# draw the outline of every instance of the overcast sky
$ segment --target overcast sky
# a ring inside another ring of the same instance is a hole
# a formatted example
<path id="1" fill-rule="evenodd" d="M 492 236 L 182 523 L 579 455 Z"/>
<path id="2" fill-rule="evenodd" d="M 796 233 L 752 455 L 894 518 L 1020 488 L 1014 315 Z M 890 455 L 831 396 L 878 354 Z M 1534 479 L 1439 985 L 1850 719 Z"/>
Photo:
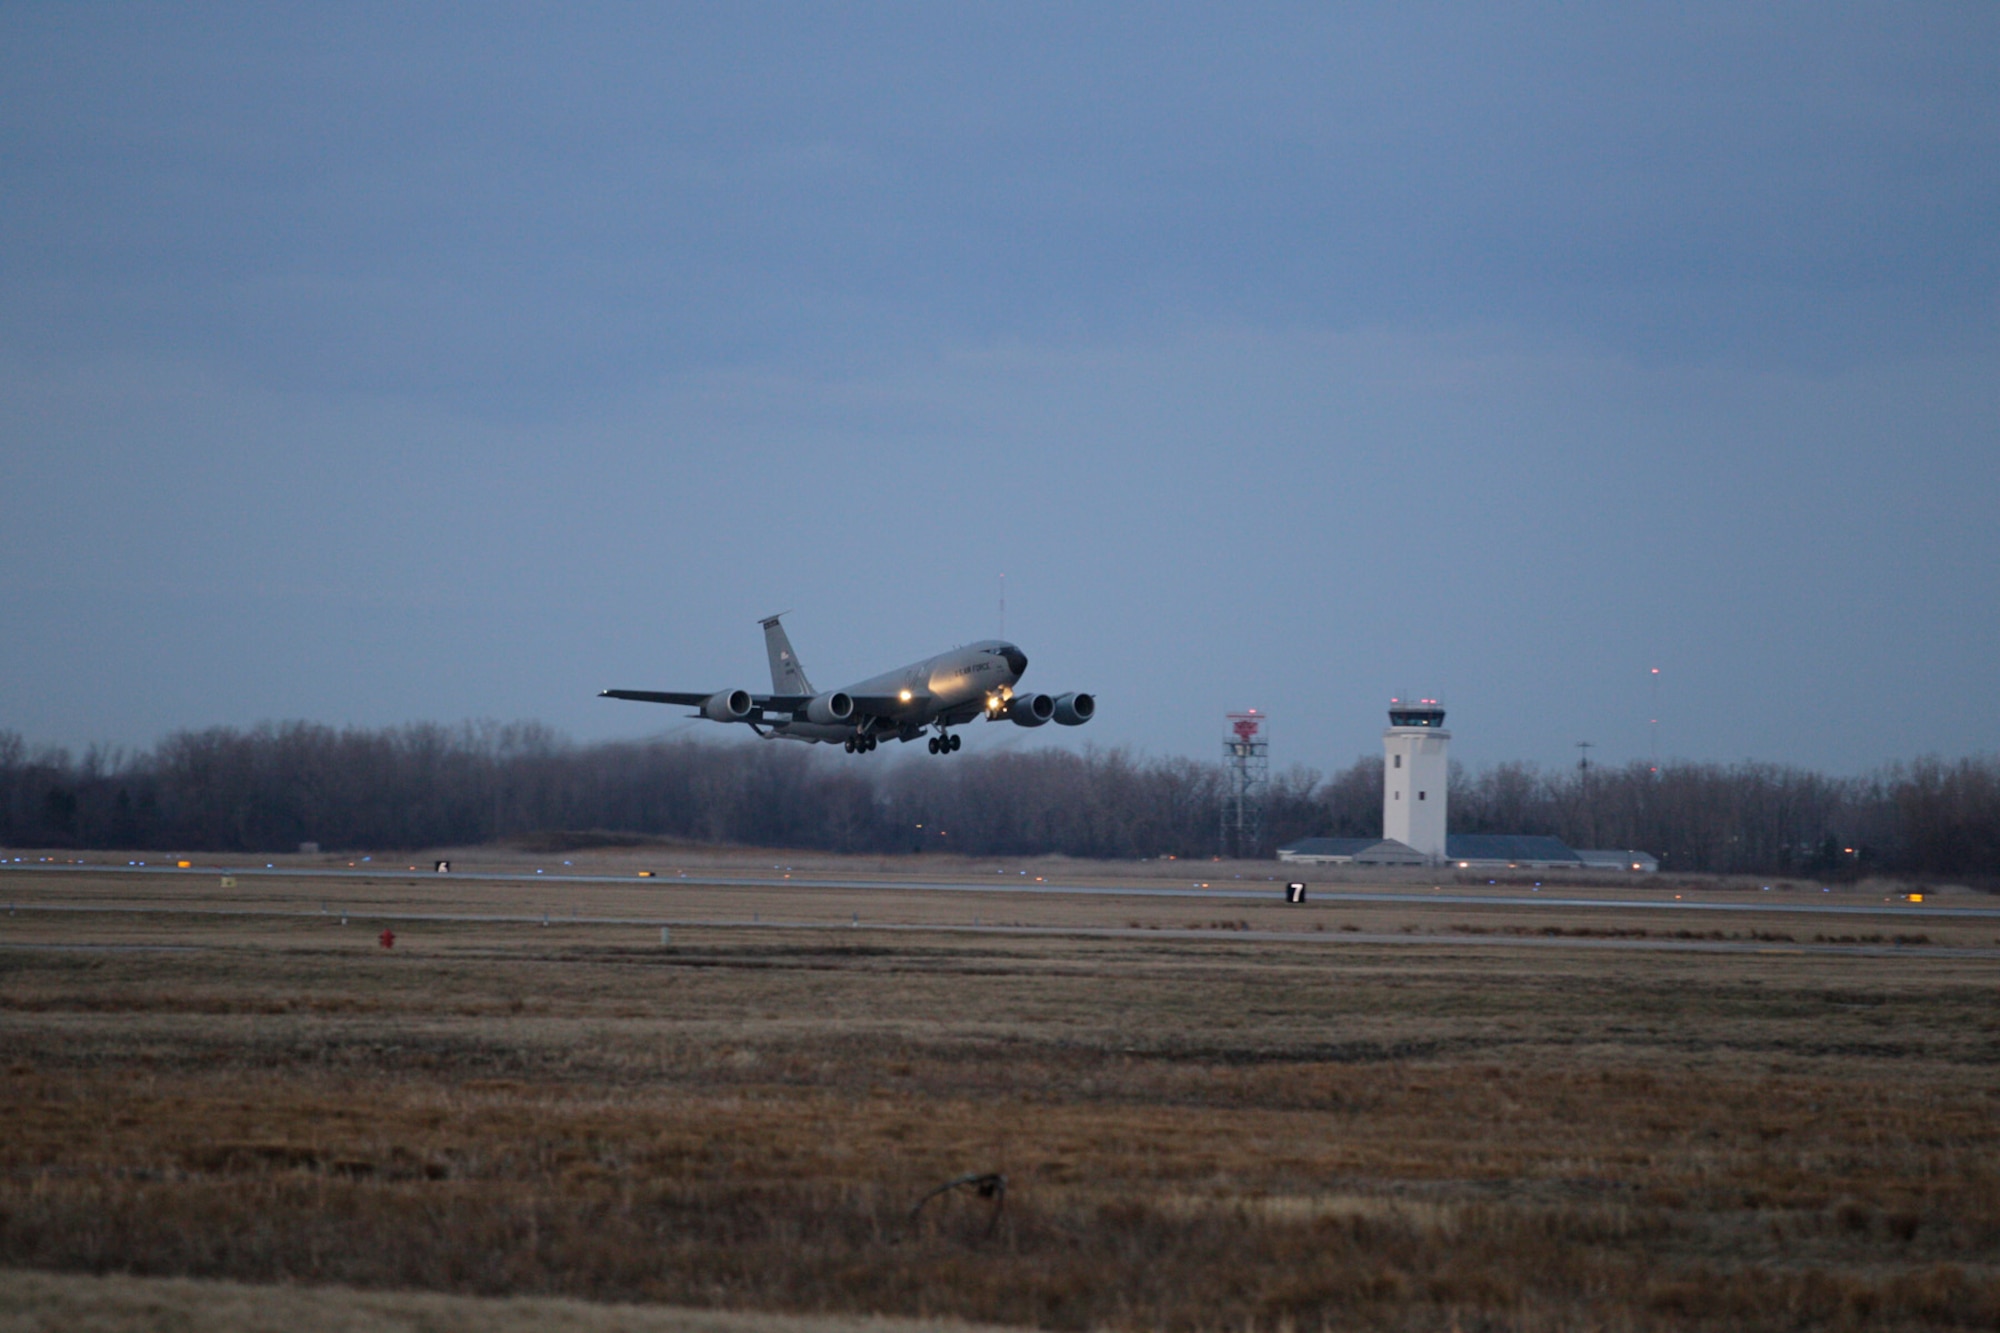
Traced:
<path id="1" fill-rule="evenodd" d="M 757 618 L 789 607 L 792 639 L 822 689 L 999 630 L 999 581 L 1032 688 L 1098 691 L 1099 720 L 1079 731 L 971 727 L 970 745 L 1125 744 L 1148 753 L 1216 757 L 1231 708 L 1272 714 L 1274 763 L 1332 769 L 1378 747 L 1391 694 L 1442 695 L 1460 759 L 1571 764 L 1582 739 L 1610 764 L 1650 754 L 1655 685 L 1662 756 L 1860 771 L 1893 759 L 2000 751 L 2000 5 L 1968 4 L 1555 6 L 640 6 L 0 5 L 0 725 L 41 743 L 147 745 L 174 729 L 297 718 L 340 725 L 533 717 L 584 740 L 682 727 L 672 711 L 593 698 L 598 688 L 768 688 Z"/>

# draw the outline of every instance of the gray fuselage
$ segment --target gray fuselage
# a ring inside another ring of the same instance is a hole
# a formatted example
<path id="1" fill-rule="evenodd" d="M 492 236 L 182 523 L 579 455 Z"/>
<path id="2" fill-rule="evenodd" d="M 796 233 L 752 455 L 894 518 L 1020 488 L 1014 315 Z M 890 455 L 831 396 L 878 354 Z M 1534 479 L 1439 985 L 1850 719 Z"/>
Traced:
<path id="1" fill-rule="evenodd" d="M 865 679 L 840 690 L 855 699 L 886 700 L 891 706 L 882 713 L 857 714 L 851 721 L 824 724 L 801 720 L 766 719 L 772 734 L 801 739 L 838 742 L 858 734 L 913 739 L 934 724 L 953 725 L 968 722 L 991 711 L 990 700 L 1004 707 L 1026 667 L 1027 657 L 1016 645 L 1000 640 L 983 640 Z"/>
<path id="2" fill-rule="evenodd" d="M 851 753 L 873 752 L 885 738 L 909 742 L 934 731 L 928 746 L 933 754 L 948 754 L 959 750 L 963 739 L 948 728 L 980 718 L 1032 728 L 1052 722 L 1064 727 L 1086 724 L 1095 713 L 1094 695 L 1078 691 L 1053 696 L 1014 689 L 1027 669 L 1028 657 L 1016 644 L 1002 640 L 981 640 L 861 681 L 842 690 L 818 691 L 801 665 L 781 621 L 782 613 L 762 619 L 773 689 L 768 695 L 738 688 L 715 691 L 602 690 L 601 697 L 696 708 L 696 716 L 719 722 L 746 724 L 762 736 L 808 742 L 842 742 Z"/>

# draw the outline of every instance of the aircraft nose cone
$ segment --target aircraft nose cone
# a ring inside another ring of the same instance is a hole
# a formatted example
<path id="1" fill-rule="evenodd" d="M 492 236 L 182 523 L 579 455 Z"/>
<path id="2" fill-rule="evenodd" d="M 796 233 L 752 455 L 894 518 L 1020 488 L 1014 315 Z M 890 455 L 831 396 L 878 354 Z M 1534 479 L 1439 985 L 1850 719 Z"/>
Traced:
<path id="1" fill-rule="evenodd" d="M 1028 663 L 1027 655 L 1016 647 L 1010 646 L 1004 650 L 1003 655 L 1013 675 L 1017 678 L 1024 674 Z"/>

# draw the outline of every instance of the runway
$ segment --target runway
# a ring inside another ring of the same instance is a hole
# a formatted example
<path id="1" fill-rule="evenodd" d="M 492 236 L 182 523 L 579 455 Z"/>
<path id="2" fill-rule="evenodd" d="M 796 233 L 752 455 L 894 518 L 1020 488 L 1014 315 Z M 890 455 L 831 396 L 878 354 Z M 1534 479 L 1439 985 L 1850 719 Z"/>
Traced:
<path id="1" fill-rule="evenodd" d="M 571 913 L 463 913 L 336 909 L 322 911 L 127 905 L 34 904 L 9 906 L 8 913 L 201 918 L 331 923 L 336 918 L 341 926 L 490 925 L 572 929 L 591 928 L 665 930 L 669 939 L 642 941 L 648 947 L 671 949 L 673 931 L 701 934 L 720 931 L 753 931 L 835 933 L 858 932 L 995 937 L 1059 937 L 1133 941 L 1175 941 L 1213 944 L 1262 943 L 1317 947 L 1366 945 L 1411 948 L 1568 949 L 1716 954 L 1892 956 L 1915 960 L 2000 959 L 2000 948 L 1924 945 L 1546 935 L 1390 932 L 1133 926 L 994 924 L 862 920 L 857 912 L 849 921 L 587 916 Z M 0 948 L 116 951 L 195 950 L 204 946 L 95 943 L 17 943 L 0 940 Z"/>
<path id="2" fill-rule="evenodd" d="M 497 913 L 383 913 L 377 910 L 342 913 L 294 913 L 194 907 L 20 907 L 21 913 L 95 913 L 133 917 L 229 917 L 283 921 L 340 919 L 341 925 L 519 925 L 523 927 L 637 927 L 646 931 L 814 931 L 824 933 L 886 931 L 903 935 L 1005 935 L 1091 939 L 1167 939 L 1224 945 L 1259 942 L 1274 945 L 1392 945 L 1414 949 L 1603 949 L 1657 953 L 1761 953 L 1765 955 L 1836 955 L 1914 959 L 2000 959 L 2000 949 L 1887 945 L 1831 945 L 1700 939 L 1607 939 L 1567 935 L 1411 935 L 1355 931 L 1192 931 L 1163 927 L 1035 927 L 1028 925 L 957 925 L 903 921 L 719 921 L 665 917 L 582 917 L 575 915 L 501 915 Z M 199 945 L 91 945 L 87 943 L 0 943 L 0 949 L 105 949 L 109 951 L 190 951 Z"/>
<path id="3" fill-rule="evenodd" d="M 1206 884 L 1176 886 L 1030 883 L 1020 878 L 995 876 L 992 883 L 970 880 L 939 881 L 663 873 L 652 876 L 469 870 L 434 876 L 430 871 L 375 866 L 350 868 L 299 868 L 211 865 L 195 867 L 0 863 L 0 870 L 15 871 L 179 876 L 208 879 L 218 876 L 330 880 L 384 880 L 416 876 L 428 882 L 475 882 L 664 888 L 676 885 L 713 889 L 805 889 L 867 892 L 1014 895 L 1246 902 L 1282 900 L 1286 879 L 1255 889 Z M 1516 907 L 1600 910 L 1884 917 L 1908 920 L 1921 918 L 2000 919 L 2000 906 L 1948 906 L 1936 903 L 1783 902 L 1762 894 L 1743 902 L 1702 899 L 1582 896 L 1573 892 L 1476 894 L 1457 891 L 1351 890 L 1312 887 L 1309 878 L 1293 876 L 1308 885 L 1309 902 L 1391 906 L 1423 904 L 1476 907 Z"/>

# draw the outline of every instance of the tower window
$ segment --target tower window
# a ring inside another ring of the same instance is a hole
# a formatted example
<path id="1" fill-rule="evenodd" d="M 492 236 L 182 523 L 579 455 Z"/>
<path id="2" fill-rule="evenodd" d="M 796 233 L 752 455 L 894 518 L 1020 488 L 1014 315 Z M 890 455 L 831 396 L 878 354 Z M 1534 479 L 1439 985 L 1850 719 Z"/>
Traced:
<path id="1" fill-rule="evenodd" d="M 1399 769 L 1400 769 L 1402 756 L 1399 754 L 1393 756 L 1393 767 Z"/>
<path id="2" fill-rule="evenodd" d="M 1419 800 L 1421 801 L 1427 799 L 1427 793 L 1423 791 L 1419 791 Z"/>

